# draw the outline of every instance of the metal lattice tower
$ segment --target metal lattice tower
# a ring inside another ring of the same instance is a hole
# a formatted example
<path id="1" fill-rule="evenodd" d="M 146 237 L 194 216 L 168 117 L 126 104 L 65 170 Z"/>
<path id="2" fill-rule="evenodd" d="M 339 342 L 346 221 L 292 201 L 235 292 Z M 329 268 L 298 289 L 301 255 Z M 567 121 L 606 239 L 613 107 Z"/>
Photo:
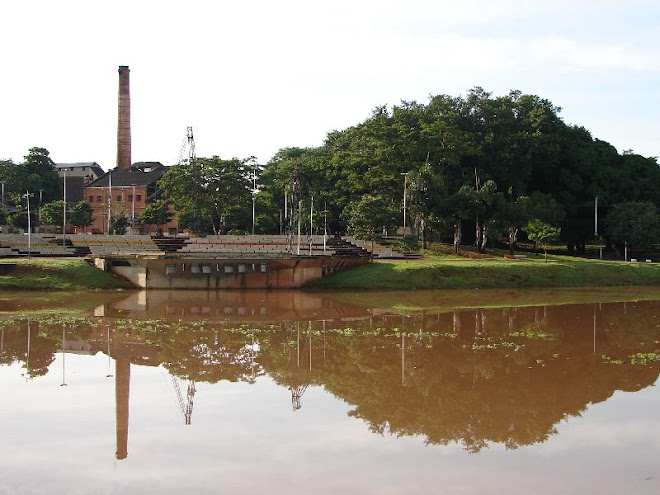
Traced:
<path id="1" fill-rule="evenodd" d="M 196 160 L 195 144 L 192 126 L 188 126 L 187 129 L 186 136 L 183 141 L 180 148 L 177 164 L 194 163 Z"/>

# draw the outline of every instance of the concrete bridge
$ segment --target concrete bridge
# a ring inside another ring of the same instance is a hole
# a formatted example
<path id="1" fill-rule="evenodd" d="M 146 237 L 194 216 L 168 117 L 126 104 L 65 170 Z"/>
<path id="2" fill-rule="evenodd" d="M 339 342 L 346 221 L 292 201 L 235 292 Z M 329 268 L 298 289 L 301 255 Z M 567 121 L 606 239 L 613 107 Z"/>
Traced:
<path id="1" fill-rule="evenodd" d="M 350 238 L 329 237 L 321 235 L 308 236 L 262 235 L 186 237 L 151 237 L 147 235 L 68 234 L 64 236 L 51 234 L 1 234 L 0 239 L 0 256 L 75 256 L 88 258 L 99 268 L 124 277 L 142 288 L 159 289 L 283 289 L 296 288 L 335 271 L 347 269 L 367 263 L 372 257 L 404 257 L 390 248 L 375 243 L 373 253 L 367 249 L 367 245 Z"/>

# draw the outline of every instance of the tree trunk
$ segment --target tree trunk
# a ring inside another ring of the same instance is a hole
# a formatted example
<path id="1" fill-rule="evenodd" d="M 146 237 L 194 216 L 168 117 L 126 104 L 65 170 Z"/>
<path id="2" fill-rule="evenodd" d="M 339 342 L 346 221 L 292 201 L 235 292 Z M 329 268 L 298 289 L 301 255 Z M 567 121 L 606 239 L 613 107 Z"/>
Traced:
<path id="1" fill-rule="evenodd" d="M 511 227 L 509 227 L 508 238 L 509 236 L 509 251 L 512 256 L 513 254 L 514 248 L 516 240 L 517 234 L 518 229 Z"/>
<path id="2" fill-rule="evenodd" d="M 426 223 L 425 216 L 421 216 L 420 221 L 420 227 L 422 242 L 422 248 L 425 249 L 427 248 L 426 231 Z"/>
<path id="3" fill-rule="evenodd" d="M 477 249 L 480 249 L 481 241 L 481 234 L 482 236 L 480 221 L 478 217 L 477 217 L 475 221 L 475 244 L 474 244 Z"/>
<path id="4" fill-rule="evenodd" d="M 479 251 L 480 253 L 484 253 L 487 242 L 487 228 L 485 224 L 482 228 L 481 241 L 481 242 L 479 246 Z"/>
<path id="5" fill-rule="evenodd" d="M 462 233 L 462 221 L 459 219 L 455 222 L 454 227 L 454 252 L 455 254 L 459 254 L 460 245 L 461 241 Z"/>

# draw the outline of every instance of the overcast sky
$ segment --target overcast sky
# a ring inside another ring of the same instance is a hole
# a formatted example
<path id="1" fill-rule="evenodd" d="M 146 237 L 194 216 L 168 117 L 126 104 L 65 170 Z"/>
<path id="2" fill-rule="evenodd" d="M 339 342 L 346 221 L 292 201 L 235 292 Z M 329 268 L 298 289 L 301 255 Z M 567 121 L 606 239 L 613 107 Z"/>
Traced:
<path id="1" fill-rule="evenodd" d="M 105 170 L 116 165 L 118 65 L 130 66 L 132 146 L 132 161 L 159 161 L 167 165 L 176 163 L 188 125 L 194 128 L 198 156 L 247 157 L 254 154 L 264 164 L 281 147 L 321 145 L 328 131 L 347 128 L 366 119 L 374 107 L 406 100 L 426 103 L 430 94 L 464 95 L 471 87 L 480 86 L 497 96 L 516 89 L 546 98 L 562 108 L 563 121 L 588 128 L 595 137 L 612 143 L 620 152 L 630 149 L 645 156 L 660 156 L 660 3 L 656 0 L 554 0 L 550 2 L 514 0 L 336 0 L 330 1 L 266 0 L 222 1 L 185 0 L 41 1 L 24 0 L 0 3 L 0 99 L 0 157 L 20 161 L 31 146 L 46 147 L 56 162 L 97 161 Z"/>

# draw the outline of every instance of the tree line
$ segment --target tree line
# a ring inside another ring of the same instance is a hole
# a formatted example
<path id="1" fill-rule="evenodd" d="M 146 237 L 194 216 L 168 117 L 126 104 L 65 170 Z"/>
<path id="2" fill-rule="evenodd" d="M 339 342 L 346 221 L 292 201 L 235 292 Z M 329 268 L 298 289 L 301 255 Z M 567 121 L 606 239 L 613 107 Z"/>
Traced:
<path id="1" fill-rule="evenodd" d="M 332 130 L 319 147 L 280 149 L 265 165 L 251 157 L 244 159 L 202 158 L 172 166 L 160 181 L 164 202 L 159 204 L 161 214 L 167 203 L 173 205 L 179 224 L 194 233 L 285 233 L 299 228 L 304 232 L 349 232 L 365 239 L 400 230 L 404 222 L 424 246 L 430 239 L 452 242 L 456 251 L 467 242 L 482 250 L 495 241 L 514 247 L 521 233 L 541 241 L 560 236 L 570 250 L 581 250 L 599 234 L 612 246 L 652 247 L 659 237 L 660 173 L 656 157 L 644 157 L 629 150 L 620 154 L 610 143 L 594 138 L 586 128 L 565 123 L 560 116 L 561 109 L 546 99 L 517 91 L 498 97 L 477 87 L 460 96 L 432 95 L 425 104 L 406 100 L 392 106 L 378 106 L 364 121 L 342 130 Z M 33 148 L 23 164 L 0 161 L 0 176 L 12 194 L 19 194 L 29 183 L 35 191 L 43 188 L 44 200 L 59 199 L 51 178 L 44 177 L 44 183 L 32 185 L 34 164 L 50 160 L 46 150 Z M 598 200 L 600 224 L 595 224 L 594 205 Z M 10 178 L 24 175 L 17 190 Z M 154 214 L 143 221 L 156 222 Z"/>

